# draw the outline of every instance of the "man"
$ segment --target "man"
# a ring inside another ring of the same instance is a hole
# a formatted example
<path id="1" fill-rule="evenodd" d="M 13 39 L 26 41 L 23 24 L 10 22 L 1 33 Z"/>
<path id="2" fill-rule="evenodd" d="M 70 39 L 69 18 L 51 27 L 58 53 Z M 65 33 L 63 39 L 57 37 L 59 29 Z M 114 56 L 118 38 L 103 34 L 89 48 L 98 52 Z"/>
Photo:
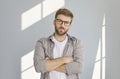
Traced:
<path id="1" fill-rule="evenodd" d="M 73 16 L 72 12 L 67 9 L 63 8 L 64 9 L 59 9 L 56 13 L 55 18 L 53 23 L 55 27 L 55 31 L 53 35 L 52 35 L 47 38 L 41 38 L 41 39 L 37 41 L 35 49 L 34 58 L 34 65 L 36 72 L 42 73 L 41 74 L 41 79 L 79 79 L 79 75 L 77 74 L 81 73 L 82 68 L 83 64 L 82 48 L 81 41 L 76 38 L 71 36 L 67 34 L 68 30 L 70 29 L 73 18 Z"/>

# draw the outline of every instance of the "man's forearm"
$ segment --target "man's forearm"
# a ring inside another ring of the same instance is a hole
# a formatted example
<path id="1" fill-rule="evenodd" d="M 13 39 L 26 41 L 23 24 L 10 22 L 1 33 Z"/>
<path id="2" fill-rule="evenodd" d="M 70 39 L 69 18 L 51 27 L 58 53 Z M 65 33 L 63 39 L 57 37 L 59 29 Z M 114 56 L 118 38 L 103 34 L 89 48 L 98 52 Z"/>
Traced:
<path id="1" fill-rule="evenodd" d="M 66 73 L 66 71 L 65 64 L 64 64 L 60 66 L 55 69 L 56 71 Z"/>
<path id="2" fill-rule="evenodd" d="M 60 66 L 66 63 L 72 62 L 73 60 L 73 58 L 71 57 L 63 57 L 59 58 L 53 59 L 46 58 L 46 69 L 48 72 L 54 70 Z M 62 68 L 63 68 L 63 67 L 62 66 Z"/>
<path id="3" fill-rule="evenodd" d="M 54 59 L 46 59 L 46 69 L 47 71 L 51 71 L 55 69 L 61 65 L 64 64 L 64 60 L 61 58 L 58 58 Z"/>

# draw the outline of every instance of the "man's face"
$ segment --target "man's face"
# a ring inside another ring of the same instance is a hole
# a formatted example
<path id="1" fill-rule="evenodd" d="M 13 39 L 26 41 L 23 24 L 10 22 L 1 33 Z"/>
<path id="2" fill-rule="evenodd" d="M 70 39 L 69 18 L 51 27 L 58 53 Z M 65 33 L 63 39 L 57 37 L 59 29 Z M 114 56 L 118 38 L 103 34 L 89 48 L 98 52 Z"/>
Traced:
<path id="1" fill-rule="evenodd" d="M 55 29 L 55 33 L 56 33 L 61 36 L 65 34 L 66 34 L 69 29 L 71 25 L 71 21 L 72 21 L 71 17 L 60 14 L 61 15 L 58 15 L 56 19 L 54 21 Z"/>

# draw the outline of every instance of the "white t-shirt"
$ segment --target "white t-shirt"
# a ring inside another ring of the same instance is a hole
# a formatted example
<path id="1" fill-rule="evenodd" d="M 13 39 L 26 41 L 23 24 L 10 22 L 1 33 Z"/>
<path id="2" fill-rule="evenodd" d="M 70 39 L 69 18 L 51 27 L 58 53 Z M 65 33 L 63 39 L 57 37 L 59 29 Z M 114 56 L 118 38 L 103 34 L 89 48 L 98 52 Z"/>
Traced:
<path id="1" fill-rule="evenodd" d="M 53 35 L 53 39 L 52 39 L 55 44 L 53 51 L 53 57 L 55 58 L 62 57 L 65 46 L 68 39 L 68 37 L 66 37 L 64 41 L 60 42 L 55 39 Z M 56 71 L 52 71 L 48 74 L 50 75 L 50 79 L 66 79 L 66 74 L 61 72 Z"/>

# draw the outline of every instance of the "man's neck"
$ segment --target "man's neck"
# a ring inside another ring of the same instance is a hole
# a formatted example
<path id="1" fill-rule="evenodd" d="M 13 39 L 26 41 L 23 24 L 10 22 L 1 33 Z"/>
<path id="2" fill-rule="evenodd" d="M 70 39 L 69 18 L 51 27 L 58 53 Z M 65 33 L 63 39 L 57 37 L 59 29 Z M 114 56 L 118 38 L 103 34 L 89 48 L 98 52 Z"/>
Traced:
<path id="1" fill-rule="evenodd" d="M 59 35 L 55 33 L 54 36 L 56 40 L 60 42 L 64 41 L 67 35 L 68 34 L 60 35 Z"/>

